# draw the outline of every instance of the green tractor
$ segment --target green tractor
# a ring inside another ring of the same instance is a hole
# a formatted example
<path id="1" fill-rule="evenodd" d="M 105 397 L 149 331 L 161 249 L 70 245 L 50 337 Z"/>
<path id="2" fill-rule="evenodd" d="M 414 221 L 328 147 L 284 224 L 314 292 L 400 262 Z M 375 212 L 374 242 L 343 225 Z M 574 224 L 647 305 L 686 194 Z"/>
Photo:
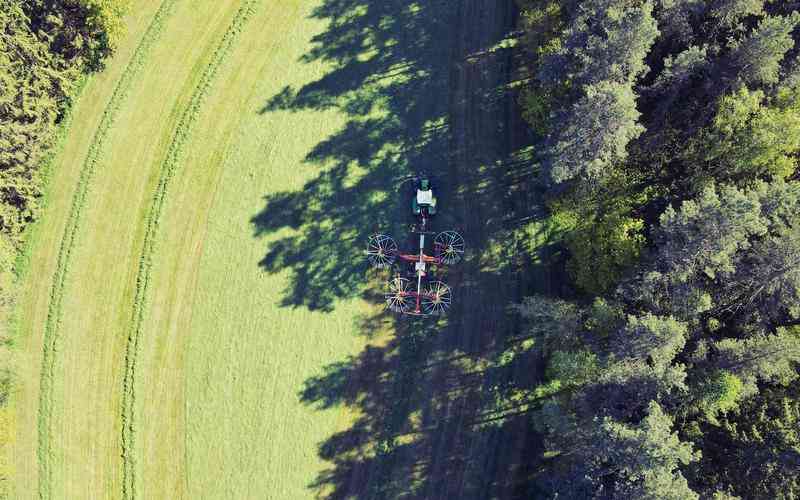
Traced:
<path id="1" fill-rule="evenodd" d="M 412 211 L 414 215 L 422 218 L 422 222 L 423 228 L 426 224 L 427 218 L 436 214 L 437 210 L 437 201 L 430 180 L 426 177 L 417 177 L 415 185 L 415 194 L 412 199 Z"/>

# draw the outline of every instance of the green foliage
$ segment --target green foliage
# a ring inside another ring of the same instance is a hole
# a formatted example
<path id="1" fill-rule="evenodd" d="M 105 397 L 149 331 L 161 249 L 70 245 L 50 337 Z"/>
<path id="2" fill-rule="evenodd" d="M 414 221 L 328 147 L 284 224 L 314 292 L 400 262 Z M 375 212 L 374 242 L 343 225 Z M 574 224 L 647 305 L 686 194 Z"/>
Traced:
<path id="1" fill-rule="evenodd" d="M 707 65 L 707 58 L 708 56 L 706 47 L 691 46 L 676 55 L 669 55 L 664 60 L 664 67 L 652 85 L 650 90 L 669 95 L 668 103 L 672 104 L 679 94 L 680 90 L 690 83 L 691 78 Z"/>
<path id="2" fill-rule="evenodd" d="M 558 382 L 559 387 L 580 386 L 594 379 L 598 374 L 598 364 L 596 355 L 588 350 L 581 350 L 577 351 L 555 351 L 549 358 L 546 373 L 547 380 L 551 382 Z"/>
<path id="3" fill-rule="evenodd" d="M 738 71 L 738 76 L 747 86 L 777 83 L 779 77 L 780 65 L 786 54 L 794 47 L 795 43 L 791 36 L 791 32 L 795 29 L 800 22 L 800 13 L 795 12 L 785 17 L 776 16 L 763 18 L 753 33 L 748 37 L 740 42 L 735 43 L 731 59 Z"/>
<path id="4" fill-rule="evenodd" d="M 0 0 L 0 87 L 3 91 L 0 95 L 0 234 L 14 242 L 18 240 L 27 223 L 33 220 L 38 209 L 38 199 L 41 195 L 42 183 L 40 166 L 47 150 L 52 144 L 56 120 L 65 105 L 72 88 L 75 72 L 69 69 L 68 61 L 49 52 L 48 46 L 31 31 L 30 21 L 18 4 L 9 0 Z"/>
<path id="5" fill-rule="evenodd" d="M 526 300 L 515 308 L 530 326 L 530 333 L 536 340 L 535 345 L 538 351 L 546 355 L 556 351 L 573 349 L 580 346 L 580 335 L 582 320 L 582 312 L 580 308 L 570 302 L 538 296 L 526 297 Z"/>
<path id="6" fill-rule="evenodd" d="M 730 371 L 738 376 L 743 383 L 741 393 L 745 396 L 750 396 L 758 392 L 757 382 L 762 382 L 783 385 L 787 385 L 797 380 L 799 375 L 797 369 L 800 364 L 800 337 L 792 334 L 785 329 L 780 329 L 775 335 L 769 335 L 762 333 L 746 339 L 724 339 L 714 343 L 713 347 L 716 355 L 715 365 Z"/>
<path id="7" fill-rule="evenodd" d="M 533 84 L 522 89 L 519 96 L 518 102 L 521 108 L 523 118 L 530 126 L 533 131 L 542 136 L 546 134 L 549 129 L 549 119 L 552 112 L 552 108 L 554 100 L 550 90 Z"/>
<path id="8" fill-rule="evenodd" d="M 710 15 L 720 27 L 731 28 L 737 25 L 740 20 L 748 16 L 754 16 L 763 14 L 763 8 L 765 0 L 717 0 L 711 3 L 710 11 Z"/>
<path id="9" fill-rule="evenodd" d="M 130 8 L 131 0 L 78 0 L 78 3 L 83 6 L 88 10 L 87 23 L 92 32 L 97 34 L 102 40 L 108 44 L 111 49 L 115 48 L 119 39 L 124 33 L 124 27 L 122 18 Z"/>
<path id="10" fill-rule="evenodd" d="M 582 453 L 600 436 L 576 431 L 589 428 L 598 415 L 608 415 L 620 426 L 635 426 L 648 401 L 655 401 L 681 418 L 682 426 L 693 439 L 703 439 L 703 425 L 717 422 L 757 395 L 762 384 L 788 385 L 797 379 L 800 362 L 800 339 L 793 329 L 780 325 L 796 322 L 793 312 L 800 304 L 800 236 L 800 186 L 779 181 L 770 184 L 758 181 L 750 191 L 731 187 L 707 188 L 697 199 L 685 201 L 678 209 L 667 208 L 654 238 L 657 250 L 637 277 L 625 283 L 621 296 L 627 304 L 610 307 L 604 300 L 587 309 L 552 300 L 529 300 L 526 304 L 538 303 L 531 332 L 537 340 L 551 347 L 547 374 L 561 390 L 543 412 L 544 429 L 553 449 L 576 448 Z M 636 481 L 636 495 L 646 496 L 663 484 L 683 491 L 684 479 L 654 470 L 652 484 Z M 561 465 L 572 474 L 583 470 L 573 455 Z M 626 321 L 614 320 L 620 308 L 630 312 Z M 560 427 L 552 423 L 555 418 L 566 419 Z M 714 339 L 706 340 L 702 336 L 713 330 Z M 618 455 L 614 463 L 629 459 L 624 455 Z M 593 483 L 580 488 L 597 488 Z M 617 473 L 614 481 L 624 480 Z"/>
<path id="11" fill-rule="evenodd" d="M 672 430 L 673 421 L 656 402 L 650 402 L 647 416 L 639 426 L 631 426 L 618 423 L 606 418 L 603 424 L 603 429 L 607 435 L 603 443 L 607 451 L 597 458 L 604 458 L 611 462 L 616 476 L 615 495 L 619 498 L 630 498 L 660 500 L 685 500 L 696 499 L 700 496 L 691 490 L 685 478 L 678 470 L 679 466 L 688 464 L 698 459 L 700 454 L 693 452 L 691 443 L 682 442 Z"/>
<path id="12" fill-rule="evenodd" d="M 583 322 L 583 328 L 594 338 L 601 339 L 605 339 L 609 337 L 623 324 L 626 319 L 621 309 L 615 304 L 610 303 L 602 298 L 598 297 L 593 302 Z"/>
<path id="13" fill-rule="evenodd" d="M 710 375 L 707 380 L 703 381 L 698 388 L 699 407 L 707 419 L 713 423 L 717 422 L 716 418 L 719 413 L 725 413 L 738 407 L 738 404 L 743 395 L 743 384 L 740 378 L 730 372 L 723 370 L 718 370 Z"/>
<path id="14" fill-rule="evenodd" d="M 598 299 L 590 309 L 578 310 L 555 301 L 531 298 L 524 307 L 537 313 L 529 316 L 531 331 L 537 340 L 553 345 L 552 326 L 562 318 L 570 317 L 570 342 L 560 344 L 562 350 L 548 351 L 547 384 L 537 389 L 536 396 L 554 396 L 542 409 L 537 419 L 555 456 L 556 468 L 565 474 L 553 478 L 552 490 L 568 497 L 582 496 L 580 492 L 596 492 L 611 479 L 619 495 L 638 495 L 645 498 L 656 498 L 672 487 L 682 495 L 691 494 L 685 479 L 676 471 L 677 463 L 687 463 L 694 458 L 689 443 L 681 443 L 671 431 L 672 421 L 653 400 L 685 391 L 685 366 L 675 363 L 675 359 L 686 343 L 687 326 L 674 319 L 648 315 L 621 320 L 618 308 Z M 642 422 L 635 416 L 646 412 L 650 415 Z M 611 353 L 600 349 L 604 345 L 610 346 Z M 607 416 L 600 422 L 595 413 Z M 562 348 L 573 346 L 568 352 Z"/>
<path id="15" fill-rule="evenodd" d="M 624 358 L 647 359 L 654 368 L 662 369 L 668 366 L 685 345 L 687 332 L 686 326 L 672 317 L 663 318 L 650 314 L 640 317 L 630 316 L 620 335 L 624 338 L 619 340 L 613 348 L 617 355 Z"/>
<path id="16" fill-rule="evenodd" d="M 583 218 L 574 221 L 574 229 L 565 237 L 565 244 L 570 253 L 570 259 L 567 267 L 576 286 L 585 292 L 594 295 L 599 295 L 609 290 L 619 282 L 623 275 L 637 263 L 645 241 L 642 232 L 644 226 L 643 221 L 631 217 L 619 212 L 612 212 L 607 214 L 598 214 L 597 220 Z"/>
<path id="17" fill-rule="evenodd" d="M 98 66 L 113 47 L 110 41 L 121 32 L 121 17 L 128 0 L 32 1 L 0 0 L 0 112 L 0 239 L 4 240 L 0 250 L 7 253 L 0 257 L 0 263 L 14 260 L 7 252 L 16 252 L 20 248 L 24 230 L 38 216 L 43 192 L 43 166 L 54 143 L 58 124 L 66 112 L 74 93 L 81 69 Z"/>
<path id="18" fill-rule="evenodd" d="M 562 41 L 562 32 L 564 28 L 564 12 L 562 8 L 562 3 L 554 0 L 518 0 L 517 2 L 521 10 L 519 24 L 523 32 L 522 41 L 529 55 L 533 59 L 530 63 L 536 66 L 545 55 L 556 53 L 560 48 Z"/>
<path id="19" fill-rule="evenodd" d="M 49 51 L 87 70 L 94 71 L 102 68 L 105 59 L 113 52 L 119 39 L 124 33 L 122 17 L 130 8 L 131 0 L 30 0 L 21 4 L 31 21 L 31 25 L 36 27 L 37 34 L 47 43 Z"/>
<path id="20" fill-rule="evenodd" d="M 660 405 L 651 401 L 646 406 L 646 417 L 638 424 L 626 424 L 609 417 L 580 420 L 573 415 L 562 413 L 562 408 L 554 404 L 545 407 L 539 416 L 541 425 L 547 429 L 551 445 L 558 443 L 556 448 L 551 448 L 553 467 L 546 481 L 552 493 L 557 497 L 572 498 L 591 498 L 610 493 L 615 498 L 673 499 L 678 500 L 695 499 L 699 496 L 692 491 L 679 468 L 697 460 L 701 454 L 693 452 L 691 443 L 682 442 L 672 429 L 673 421 Z"/>
<path id="21" fill-rule="evenodd" d="M 584 86 L 585 94 L 572 105 L 557 116 L 551 125 L 554 131 L 549 135 L 545 143 L 544 168 L 551 182 L 559 184 L 578 177 L 593 179 L 601 178 L 609 172 L 614 164 L 623 160 L 626 155 L 626 146 L 643 132 L 644 128 L 638 123 L 639 113 L 636 108 L 635 96 L 629 84 L 606 81 Z"/>
<path id="22" fill-rule="evenodd" d="M 612 289 L 638 261 L 646 241 L 643 233 L 644 221 L 632 214 L 632 208 L 642 202 L 648 194 L 631 194 L 629 187 L 636 180 L 628 173 L 615 168 L 603 182 L 589 189 L 574 189 L 552 200 L 549 205 L 553 218 L 566 230 L 562 241 L 569 253 L 567 269 L 575 286 L 583 292 L 593 295 L 599 295 Z"/>
<path id="23" fill-rule="evenodd" d="M 517 0 L 521 11 L 519 23 L 523 31 L 522 43 L 528 58 L 525 64 L 533 68 L 538 67 L 541 63 L 542 58 L 557 52 L 562 44 L 561 33 L 564 27 L 563 10 L 560 2 L 554 1 L 543 2 L 532 0 Z M 534 80 L 530 80 L 521 91 L 518 101 L 522 110 L 523 117 L 536 133 L 543 136 L 547 133 L 549 125 L 548 121 L 559 90 L 551 87 L 541 85 Z"/>
<path id="24" fill-rule="evenodd" d="M 698 143 L 695 147 L 703 155 L 697 163 L 705 168 L 697 174 L 698 181 L 704 176 L 710 175 L 715 179 L 742 183 L 761 178 L 785 178 L 794 173 L 797 167 L 797 154 L 800 149 L 800 91 L 784 89 L 773 99 L 767 100 L 763 91 L 749 91 L 745 86 L 736 92 L 721 99 L 716 117 L 707 131 L 699 136 Z"/>
<path id="25" fill-rule="evenodd" d="M 796 473 L 800 462 L 800 392 L 796 384 L 789 387 L 765 387 L 757 396 L 740 404 L 738 408 L 721 415 L 715 425 L 705 426 L 702 444 L 705 451 L 701 461 L 689 470 L 695 481 L 709 489 L 719 484 L 727 484 L 731 494 L 741 498 L 761 498 L 792 499 L 800 496 L 800 476 Z"/>
<path id="26" fill-rule="evenodd" d="M 700 313 L 714 309 L 738 312 L 737 320 L 749 315 L 765 316 L 772 309 L 774 319 L 795 310 L 800 303 L 796 288 L 799 284 L 794 262 L 800 259 L 800 240 L 795 229 L 796 210 L 800 209 L 800 186 L 778 182 L 773 184 L 757 183 L 752 190 L 743 191 L 733 187 L 707 188 L 698 198 L 684 202 L 678 211 L 668 208 L 661 217 L 661 225 L 655 235 L 658 248 L 651 266 L 641 273 L 628 289 L 629 297 L 665 314 L 674 314 L 683 318 L 691 318 Z"/>
<path id="27" fill-rule="evenodd" d="M 539 75 L 542 82 L 559 84 L 568 81 L 579 87 L 607 82 L 629 85 L 648 69 L 644 61 L 650 47 L 658 34 L 656 23 L 652 16 L 653 5 L 650 1 L 632 2 L 625 0 L 589 0 L 579 3 L 563 33 L 564 41 L 557 50 L 550 53 L 543 59 Z"/>
<path id="28" fill-rule="evenodd" d="M 644 61 L 647 51 L 658 33 L 652 14 L 653 7 L 650 1 L 635 5 L 619 0 L 591 0 L 571 7 L 567 4 L 559 7 L 550 2 L 542 6 L 523 8 L 523 25 L 529 35 L 528 44 L 541 43 L 540 47 L 531 50 L 536 80 L 521 96 L 525 117 L 538 133 L 544 135 L 545 129 L 550 131 L 544 146 L 544 176 L 550 183 L 559 184 L 575 178 L 598 178 L 616 161 L 625 157 L 626 145 L 644 131 L 638 122 L 633 83 L 647 70 Z M 544 126 L 544 119 L 551 114 L 557 116 L 554 122 Z"/>
<path id="29" fill-rule="evenodd" d="M 545 179 L 557 185 L 576 178 L 599 179 L 608 172 L 613 164 L 625 159 L 627 144 L 640 135 L 645 129 L 638 123 L 639 113 L 636 108 L 636 96 L 633 91 L 633 83 L 647 68 L 644 62 L 647 51 L 658 33 L 652 14 L 653 5 L 649 1 L 636 6 L 617 0 L 594 0 L 580 4 L 564 34 L 564 42 L 559 49 L 543 57 L 538 73 L 539 80 L 546 86 L 557 86 L 567 81 L 576 97 L 567 102 L 556 115 L 550 134 L 544 144 L 543 164 Z"/>

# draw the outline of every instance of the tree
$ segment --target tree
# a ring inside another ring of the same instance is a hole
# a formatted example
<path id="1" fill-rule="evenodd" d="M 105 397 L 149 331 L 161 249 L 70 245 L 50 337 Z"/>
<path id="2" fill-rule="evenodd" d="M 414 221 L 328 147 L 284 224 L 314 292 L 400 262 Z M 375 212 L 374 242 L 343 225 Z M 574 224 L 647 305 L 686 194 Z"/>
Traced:
<path id="1" fill-rule="evenodd" d="M 698 138 L 698 144 L 694 149 L 704 154 L 696 162 L 704 168 L 695 175 L 700 183 L 703 177 L 709 176 L 718 181 L 745 184 L 757 179 L 785 178 L 794 173 L 797 167 L 796 157 L 800 147 L 800 91 L 791 89 L 782 89 L 774 99 L 767 100 L 763 91 L 749 91 L 745 86 L 736 92 L 721 99 L 717 114 L 710 128 Z"/>
<path id="2" fill-rule="evenodd" d="M 546 356 L 557 351 L 570 350 L 580 346 L 583 317 L 583 311 L 573 303 L 563 300 L 551 299 L 537 295 L 532 297 L 527 297 L 516 309 L 529 326 L 529 334 L 536 339 L 536 347 L 541 354 Z"/>
<path id="3" fill-rule="evenodd" d="M 550 493 L 566 498 L 797 498 L 800 467 L 796 396 L 779 398 L 795 389 L 800 372 L 800 115 L 799 3 L 758 0 L 590 0 L 583 2 L 544 2 L 550 15 L 537 17 L 543 46 L 531 71 L 534 90 L 523 95 L 527 116 L 538 125 L 540 159 L 554 220 L 566 228 L 562 244 L 569 256 L 567 267 L 577 287 L 598 297 L 593 307 L 537 298 L 531 331 L 545 363 L 545 383 L 533 390 L 542 406 L 533 419 L 543 434 L 550 462 L 543 479 Z"/>
<path id="4" fill-rule="evenodd" d="M 704 312 L 719 319 L 726 318 L 729 324 L 735 324 L 741 332 L 749 327 L 772 328 L 793 323 L 800 315 L 800 186 L 779 181 L 770 184 L 759 182 L 746 191 L 732 187 L 708 188 L 698 198 L 684 202 L 678 211 L 668 208 L 661 217 L 661 224 L 654 236 L 656 247 L 648 266 L 644 266 L 636 278 L 626 283 L 621 292 L 626 299 L 661 314 L 672 315 L 685 320 L 695 320 Z"/>
<path id="5" fill-rule="evenodd" d="M 779 16 L 765 17 L 759 24 L 756 30 L 748 37 L 740 42 L 735 43 L 733 50 L 729 58 L 730 63 L 739 78 L 744 84 L 751 86 L 777 83 L 779 75 L 781 62 L 785 56 L 794 46 L 794 41 L 791 36 L 791 32 L 795 29 L 800 21 L 800 13 L 795 12 L 791 15 L 783 17 Z"/>
<path id="6" fill-rule="evenodd" d="M 674 56 L 670 55 L 664 59 L 664 67 L 647 90 L 648 97 L 656 102 L 657 115 L 665 116 L 667 112 L 672 110 L 675 103 L 681 95 L 691 83 L 692 79 L 709 67 L 707 47 L 690 46 Z"/>
<path id="7" fill-rule="evenodd" d="M 657 20 L 659 29 L 662 35 L 661 43 L 672 45 L 681 45 L 690 43 L 692 39 L 696 36 L 692 29 L 696 19 L 701 16 L 706 7 L 706 2 L 703 0 L 659 0 L 656 5 L 655 16 Z"/>
<path id="8" fill-rule="evenodd" d="M 735 409 L 720 416 L 717 422 L 703 425 L 701 443 L 704 452 L 701 460 L 687 468 L 692 483 L 702 490 L 712 490 L 720 484 L 728 485 L 731 493 L 743 498 L 762 498 L 791 499 L 800 497 L 800 412 L 800 388 L 795 384 L 785 387 L 767 386 L 754 397 L 742 403 Z"/>
<path id="9" fill-rule="evenodd" d="M 701 380 L 695 392 L 697 399 L 698 410 L 712 423 L 718 423 L 717 416 L 721 413 L 725 413 L 738 407 L 740 400 L 744 397 L 743 390 L 743 384 L 740 378 L 728 371 L 720 369 L 706 376 L 708 377 Z"/>
<path id="10" fill-rule="evenodd" d="M 66 70 L 67 63 L 49 52 L 46 44 L 39 40 L 29 27 L 29 20 L 18 3 L 7 0 L 0 0 L 0 87 L 3 91 L 0 95 L 0 232 L 15 242 L 27 223 L 34 218 L 37 207 L 37 199 L 41 194 L 41 180 L 39 167 L 45 152 L 51 143 L 55 122 L 71 91 L 74 74 Z"/>
<path id="11" fill-rule="evenodd" d="M 670 365 L 685 345 L 687 333 L 687 326 L 671 317 L 659 317 L 652 314 L 647 314 L 641 317 L 629 316 L 626 325 L 618 334 L 611 348 L 616 355 L 621 358 L 647 360 L 652 367 L 660 370 Z"/>
<path id="12" fill-rule="evenodd" d="M 742 382 L 741 393 L 743 397 L 748 397 L 758 393 L 757 381 L 786 386 L 798 378 L 797 368 L 800 363 L 800 338 L 781 328 L 775 335 L 768 335 L 762 333 L 746 339 L 724 339 L 713 343 L 713 365 L 736 375 Z"/>
<path id="13" fill-rule="evenodd" d="M 697 199 L 684 202 L 678 211 L 669 206 L 660 219 L 661 224 L 654 237 L 657 247 L 651 261 L 652 265 L 644 268 L 637 279 L 627 284 L 623 291 L 629 299 L 639 302 L 658 314 L 673 315 L 682 319 L 689 319 L 714 307 L 712 296 L 705 288 L 706 283 L 719 277 L 723 279 L 734 272 L 734 256 L 740 250 L 749 246 L 750 239 L 767 233 L 767 226 L 761 216 L 761 208 L 757 202 L 735 188 L 724 187 L 719 189 L 707 188 Z"/>
<path id="14" fill-rule="evenodd" d="M 580 2 L 563 36 L 564 41 L 560 49 L 544 56 L 538 77 L 545 83 L 556 84 L 567 81 L 578 88 L 608 82 L 630 85 L 647 70 L 644 58 L 658 34 L 656 23 L 652 16 L 653 6 L 650 1 L 634 2 L 623 0 L 589 0 Z"/>
<path id="15" fill-rule="evenodd" d="M 724 28 L 732 28 L 743 18 L 750 16 L 758 16 L 763 14 L 764 0 L 717 0 L 711 3 L 709 13 L 718 25 Z"/>
<path id="16" fill-rule="evenodd" d="M 544 85 L 552 88 L 562 86 L 567 81 L 570 89 L 561 108 L 556 111 L 551 130 L 544 144 L 543 171 L 546 179 L 556 185 L 575 178 L 597 179 L 614 163 L 625 159 L 625 146 L 645 130 L 638 123 L 639 113 L 636 109 L 636 97 L 633 91 L 633 84 L 646 70 L 645 57 L 658 33 L 650 1 L 634 4 L 621 0 L 591 0 L 579 4 L 563 36 L 563 42 L 559 48 L 543 55 L 537 76 Z"/>
<path id="17" fill-rule="evenodd" d="M 672 431 L 673 421 L 656 402 L 646 404 L 647 414 L 639 424 L 626 424 L 608 417 L 581 421 L 562 413 L 556 405 L 548 406 L 540 415 L 541 420 L 551 431 L 548 435 L 558 443 L 566 446 L 553 451 L 555 458 L 554 474 L 547 478 L 547 483 L 552 492 L 559 497 L 570 498 L 605 497 L 610 495 L 614 498 L 668 499 L 683 500 L 699 498 L 690 488 L 678 468 L 699 459 L 700 454 L 693 452 L 691 443 L 681 442 L 676 433 Z"/>
<path id="18" fill-rule="evenodd" d="M 18 246 L 25 227 L 37 216 L 43 181 L 41 171 L 45 156 L 52 144 L 57 123 L 69 106 L 80 71 L 99 64 L 112 48 L 111 41 L 121 30 L 120 18 L 129 0 L 34 0 L 27 2 L 0 0 L 0 236 L 7 240 L 1 247 Z M 9 260 L 4 255 L 0 261 Z"/>
<path id="19" fill-rule="evenodd" d="M 34 33 L 46 35 L 49 52 L 71 62 L 80 65 L 84 70 L 95 71 L 101 69 L 105 60 L 114 50 L 118 41 L 124 32 L 122 17 L 130 8 L 131 0 L 30 0 L 21 3 L 25 13 L 30 20 L 30 27 Z"/>
<path id="20" fill-rule="evenodd" d="M 617 193 L 620 187 L 633 181 L 622 172 L 610 172 L 605 179 L 590 190 L 575 189 L 550 203 L 553 219 L 564 232 L 564 244 L 569 253 L 567 268 L 576 287 L 582 291 L 594 295 L 599 295 L 615 287 L 626 273 L 637 263 L 645 241 L 642 231 L 644 226 L 643 220 L 631 216 L 631 207 L 637 202 Z"/>
<path id="21" fill-rule="evenodd" d="M 697 494 L 689 488 L 687 481 L 677 468 L 682 465 L 686 465 L 698 459 L 700 454 L 693 452 L 691 443 L 682 443 L 672 429 L 673 421 L 656 402 L 650 402 L 648 409 L 648 413 L 641 425 L 629 426 L 605 419 L 602 426 L 607 438 L 601 444 L 607 451 L 598 457 L 602 460 L 610 462 L 610 466 L 605 466 L 600 469 L 610 469 L 615 472 L 614 494 L 619 498 L 631 498 L 661 500 L 687 500 L 700 498 Z"/>
<path id="22" fill-rule="evenodd" d="M 586 87 L 586 94 L 557 118 L 553 128 L 554 132 L 546 139 L 543 168 L 552 183 L 562 183 L 577 177 L 598 178 L 616 162 L 622 161 L 625 157 L 627 144 L 645 130 L 637 121 L 640 113 L 636 110 L 635 97 L 629 85 L 615 83 L 604 82 Z"/>

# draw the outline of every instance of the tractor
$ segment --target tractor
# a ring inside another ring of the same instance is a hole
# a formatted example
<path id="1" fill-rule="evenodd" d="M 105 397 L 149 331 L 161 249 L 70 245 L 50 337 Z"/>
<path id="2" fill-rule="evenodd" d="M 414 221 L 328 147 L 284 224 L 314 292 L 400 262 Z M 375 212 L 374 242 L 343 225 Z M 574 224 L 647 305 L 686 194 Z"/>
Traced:
<path id="1" fill-rule="evenodd" d="M 398 271 L 388 284 L 384 295 L 387 309 L 400 314 L 420 316 L 445 314 L 451 305 L 452 295 L 450 287 L 443 282 L 433 278 L 433 270 L 458 263 L 463 257 L 465 246 L 464 240 L 460 234 L 453 230 L 436 233 L 427 230 L 428 218 L 437 213 L 437 200 L 428 176 L 416 176 L 415 181 L 415 191 L 412 201 L 412 211 L 419 221 L 413 232 L 418 235 L 419 248 L 413 253 L 404 253 L 400 251 L 396 241 L 390 236 L 378 233 L 369 237 L 366 254 L 371 265 L 376 268 L 393 268 L 397 260 L 406 264 L 406 272 Z M 426 254 L 426 236 L 435 235 L 433 239 L 433 255 Z"/>

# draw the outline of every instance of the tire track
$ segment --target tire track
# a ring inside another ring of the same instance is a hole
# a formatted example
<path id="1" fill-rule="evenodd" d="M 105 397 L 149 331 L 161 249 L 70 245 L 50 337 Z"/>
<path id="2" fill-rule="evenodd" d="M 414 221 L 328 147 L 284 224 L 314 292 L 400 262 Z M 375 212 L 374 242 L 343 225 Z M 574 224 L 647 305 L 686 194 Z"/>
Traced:
<path id="1" fill-rule="evenodd" d="M 59 249 L 43 335 L 43 353 L 38 416 L 37 421 L 37 457 L 39 472 L 38 489 L 39 497 L 44 500 L 51 498 L 52 476 L 51 460 L 52 456 L 51 442 L 53 395 L 53 380 L 60 336 L 59 327 L 61 323 L 62 303 L 70 257 L 75 244 L 81 217 L 81 212 L 85 204 L 91 181 L 104 143 L 120 109 L 146 60 L 153 45 L 158 40 L 166 20 L 172 14 L 172 9 L 177 0 L 164 0 L 156 13 L 131 57 L 115 87 L 101 118 L 98 128 L 93 137 L 81 170 Z"/>
<path id="2" fill-rule="evenodd" d="M 136 400 L 135 385 L 137 361 L 145 314 L 145 305 L 153 262 L 153 257 L 158 228 L 170 183 L 178 167 L 200 110 L 221 66 L 234 46 L 243 28 L 254 12 L 259 0 L 248 0 L 239 8 L 212 55 L 209 63 L 204 70 L 187 106 L 181 115 L 160 169 L 160 177 L 145 220 L 146 229 L 137 274 L 132 319 L 126 345 L 121 417 L 122 425 L 123 487 L 122 495 L 125 500 L 136 499 L 135 404 Z"/>

